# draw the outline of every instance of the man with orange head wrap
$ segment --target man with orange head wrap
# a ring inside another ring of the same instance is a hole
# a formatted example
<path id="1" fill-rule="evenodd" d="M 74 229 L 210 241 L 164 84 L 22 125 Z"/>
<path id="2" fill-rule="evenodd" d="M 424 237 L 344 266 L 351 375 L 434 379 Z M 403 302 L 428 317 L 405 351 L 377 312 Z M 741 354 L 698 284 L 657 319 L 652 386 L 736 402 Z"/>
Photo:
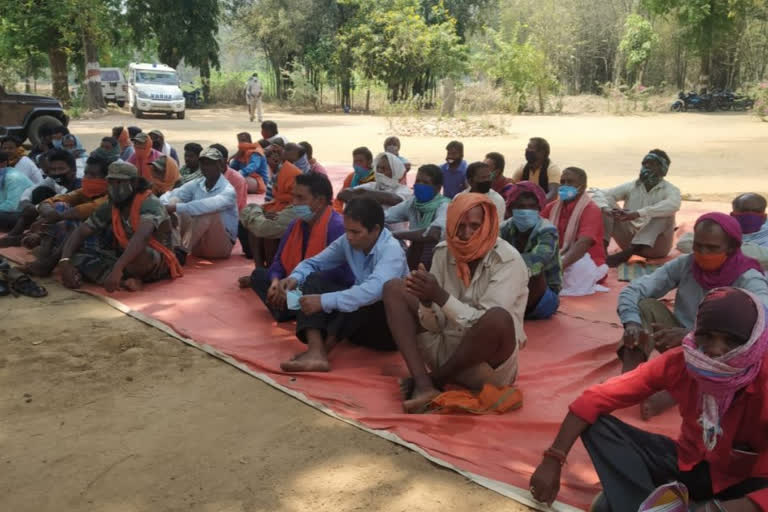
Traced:
<path id="1" fill-rule="evenodd" d="M 447 210 L 446 239 L 435 248 L 431 271 L 427 272 L 422 265 L 403 280 L 392 280 L 385 285 L 383 295 L 389 327 L 413 378 L 403 382 L 405 412 L 420 412 L 449 383 L 480 391 L 486 383 L 500 388 L 512 384 L 517 376 L 517 350 L 526 340 L 522 325 L 528 294 L 528 272 L 524 261 L 516 249 L 498 237 L 499 221 L 496 207 L 484 194 L 466 193 L 456 197 Z"/>

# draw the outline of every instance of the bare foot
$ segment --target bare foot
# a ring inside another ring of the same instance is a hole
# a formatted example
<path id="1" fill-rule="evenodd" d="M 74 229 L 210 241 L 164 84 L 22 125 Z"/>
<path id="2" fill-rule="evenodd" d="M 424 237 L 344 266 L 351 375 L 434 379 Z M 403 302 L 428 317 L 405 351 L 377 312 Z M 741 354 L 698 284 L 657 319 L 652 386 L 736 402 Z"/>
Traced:
<path id="1" fill-rule="evenodd" d="M 398 380 L 400 392 L 403 400 L 406 401 L 412 398 L 415 386 L 415 381 L 411 376 L 406 378 L 402 378 Z"/>
<path id="2" fill-rule="evenodd" d="M 438 389 L 432 387 L 422 390 L 416 389 L 414 390 L 410 399 L 403 402 L 403 408 L 406 413 L 414 414 L 423 413 L 431 401 L 441 393 Z"/>
<path id="3" fill-rule="evenodd" d="M 628 261 L 631 255 L 627 255 L 623 252 L 618 252 L 620 253 L 615 253 L 607 256 L 606 261 L 606 265 L 611 268 L 619 267 L 617 266 Z"/>
<path id="4" fill-rule="evenodd" d="M 653 395 L 644 401 L 641 406 L 641 415 L 642 419 L 647 421 L 656 416 L 662 413 L 676 404 L 676 402 L 672 396 L 666 391 L 662 391 Z"/>
<path id="5" fill-rule="evenodd" d="M 21 241 L 21 245 L 26 248 L 31 250 L 39 246 L 41 242 L 41 238 L 39 234 L 34 233 L 30 233 L 25 235 Z"/>
<path id="6" fill-rule="evenodd" d="M 129 278 L 122 281 L 121 286 L 125 289 L 132 292 L 141 291 L 143 288 L 143 283 L 141 280 L 134 278 Z"/>
<path id="7" fill-rule="evenodd" d="M 238 284 L 239 288 L 244 289 L 250 288 L 251 284 L 251 277 L 250 275 L 246 275 L 239 278 L 238 279 Z"/>
<path id="8" fill-rule="evenodd" d="M 38 277 L 46 277 L 50 275 L 55 264 L 51 265 L 50 261 L 42 260 L 35 260 L 24 265 L 18 268 L 23 272 L 31 276 Z"/>
<path id="9" fill-rule="evenodd" d="M 281 363 L 281 369 L 286 372 L 330 372 L 330 365 L 325 355 L 321 353 L 307 351 L 293 357 L 292 359 Z"/>

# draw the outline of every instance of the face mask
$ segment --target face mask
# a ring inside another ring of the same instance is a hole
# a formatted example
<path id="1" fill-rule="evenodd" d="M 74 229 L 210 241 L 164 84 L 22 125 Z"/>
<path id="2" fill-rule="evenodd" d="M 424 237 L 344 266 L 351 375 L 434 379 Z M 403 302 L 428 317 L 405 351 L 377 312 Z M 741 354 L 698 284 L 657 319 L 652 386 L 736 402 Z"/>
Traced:
<path id="1" fill-rule="evenodd" d="M 727 259 L 729 254 L 725 253 L 710 253 L 706 254 L 702 253 L 694 252 L 694 259 L 696 264 L 704 271 L 712 272 L 720 269 Z"/>
<path id="2" fill-rule="evenodd" d="M 58 174 L 60 175 L 56 175 L 50 176 L 53 181 L 60 185 L 63 185 L 66 181 L 66 175 L 64 174 Z"/>
<path id="3" fill-rule="evenodd" d="M 538 210 L 524 209 L 514 209 L 512 212 L 512 219 L 513 223 L 518 230 L 522 232 L 526 232 L 532 229 L 539 221 L 540 215 Z"/>
<path id="4" fill-rule="evenodd" d="M 559 194 L 560 201 L 568 202 L 576 198 L 578 194 L 578 189 L 575 187 L 567 185 L 561 185 L 558 190 Z"/>
<path id="5" fill-rule="evenodd" d="M 105 179 L 91 178 L 82 178 L 82 191 L 87 197 L 92 198 L 98 197 L 104 195 L 107 190 L 107 182 Z"/>
<path id="6" fill-rule="evenodd" d="M 385 147 L 385 151 L 392 154 L 397 155 L 399 151 L 399 150 L 398 146 L 390 145 Z"/>
<path id="7" fill-rule="evenodd" d="M 414 185 L 414 196 L 416 197 L 417 201 L 423 203 L 428 202 L 436 196 L 437 192 L 434 186 L 426 184 L 418 183 Z"/>
<path id="8" fill-rule="evenodd" d="M 60 149 L 62 146 L 62 140 L 60 139 L 53 139 L 52 142 L 53 146 L 57 149 Z"/>
<path id="9" fill-rule="evenodd" d="M 375 172 L 375 181 L 379 184 L 387 188 L 394 189 L 398 187 L 399 183 L 395 180 L 381 173 Z"/>
<path id="10" fill-rule="evenodd" d="M 640 175 L 640 181 L 646 185 L 650 187 L 654 187 L 660 182 L 662 178 L 658 175 L 646 167 L 642 167 Z"/>
<path id="11" fill-rule="evenodd" d="M 446 162 L 449 166 L 454 164 L 457 161 L 454 159 L 448 159 L 447 157 Z"/>
<path id="12" fill-rule="evenodd" d="M 749 234 L 759 232 L 766 220 L 766 214 L 750 213 L 731 213 L 731 216 L 735 218 L 740 224 L 743 234 Z"/>
<path id="13" fill-rule="evenodd" d="M 367 177 L 371 170 L 358 165 L 354 165 L 353 168 L 356 175 L 361 179 Z"/>
<path id="14" fill-rule="evenodd" d="M 527 162 L 527 163 L 531 164 L 536 161 L 536 151 L 526 150 L 525 154 L 525 158 Z"/>
<path id="15" fill-rule="evenodd" d="M 294 205 L 293 208 L 295 214 L 301 219 L 305 221 L 311 220 L 314 216 L 314 214 L 309 206 L 310 205 L 303 204 L 301 205 Z"/>
<path id="16" fill-rule="evenodd" d="M 134 194 L 134 190 L 131 183 L 121 183 L 117 184 L 113 184 L 109 185 L 107 190 L 110 200 L 114 203 L 119 205 L 124 203 L 132 198 Z"/>
<path id="17" fill-rule="evenodd" d="M 475 187 L 474 187 L 477 192 L 478 193 L 482 194 L 486 194 L 490 191 L 491 187 L 491 182 L 481 182 L 479 183 L 475 183 Z"/>

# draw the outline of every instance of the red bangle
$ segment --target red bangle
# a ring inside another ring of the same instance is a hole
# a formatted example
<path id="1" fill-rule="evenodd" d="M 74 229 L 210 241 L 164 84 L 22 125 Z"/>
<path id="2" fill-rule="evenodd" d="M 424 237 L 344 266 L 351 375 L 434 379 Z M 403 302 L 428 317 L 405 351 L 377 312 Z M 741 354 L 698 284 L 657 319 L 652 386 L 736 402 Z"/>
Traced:
<path id="1" fill-rule="evenodd" d="M 567 457 L 567 455 L 565 452 L 552 447 L 550 447 L 543 453 L 544 457 L 549 457 L 554 459 L 558 461 L 561 466 L 565 465 Z"/>

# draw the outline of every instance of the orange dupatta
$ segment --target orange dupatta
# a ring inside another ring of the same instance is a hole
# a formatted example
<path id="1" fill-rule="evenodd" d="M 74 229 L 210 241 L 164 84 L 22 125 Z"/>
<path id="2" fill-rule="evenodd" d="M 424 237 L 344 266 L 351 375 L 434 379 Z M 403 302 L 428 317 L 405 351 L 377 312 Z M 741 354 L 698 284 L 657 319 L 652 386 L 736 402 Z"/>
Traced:
<path id="1" fill-rule="evenodd" d="M 134 145 L 135 151 L 135 157 L 136 167 L 141 177 L 143 177 L 152 183 L 154 182 L 152 171 L 149 167 L 151 163 L 150 158 L 153 150 L 151 142 L 151 141 L 144 142 L 144 148 L 140 148 Z"/>
<path id="2" fill-rule="evenodd" d="M 325 209 L 323 214 L 317 222 L 312 226 L 307 246 L 305 255 L 302 257 L 303 236 L 302 231 L 301 220 L 297 219 L 288 235 L 282 251 L 280 260 L 288 276 L 298 264 L 305 259 L 311 258 L 324 250 L 327 245 L 327 230 L 329 221 L 333 211 L 330 206 Z"/>
<path id="3" fill-rule="evenodd" d="M 456 260 L 458 276 L 468 288 L 471 282 L 471 273 L 468 263 L 483 258 L 494 246 L 498 237 L 499 229 L 499 222 L 497 210 L 494 204 L 485 194 L 469 193 L 463 193 L 454 197 L 447 210 L 446 227 L 446 245 Z M 466 213 L 476 206 L 481 206 L 484 212 L 483 226 L 478 230 L 466 241 L 459 239 L 458 234 L 459 223 Z"/>
<path id="4" fill-rule="evenodd" d="M 174 159 L 169 156 L 165 156 L 165 173 L 163 178 L 159 179 L 153 172 L 150 180 L 152 184 L 152 192 L 159 196 L 168 191 L 173 189 L 180 178 L 180 173 L 178 165 Z"/>
<path id="5" fill-rule="evenodd" d="M 119 146 L 121 151 L 124 151 L 127 147 L 132 145 L 129 134 L 128 130 L 124 127 L 123 127 L 118 139 Z"/>
<path id="6" fill-rule="evenodd" d="M 175 279 L 183 275 L 183 270 L 173 251 L 164 246 L 153 236 L 151 236 L 148 246 L 161 254 L 165 260 L 169 268 L 171 277 Z M 112 223 L 113 233 L 119 244 L 122 249 L 126 248 L 129 242 L 128 238 L 123 225 L 119 208 L 113 205 L 112 210 Z M 138 229 L 141 205 L 152 193 L 148 190 L 143 192 L 136 194 L 131 205 L 129 220 L 134 232 Z"/>
<path id="7" fill-rule="evenodd" d="M 262 156 L 264 156 L 264 151 L 260 144 L 256 143 L 247 143 L 243 142 L 238 144 L 238 148 L 240 152 L 240 156 L 236 159 L 241 163 L 247 165 L 253 153 L 258 153 Z"/>

